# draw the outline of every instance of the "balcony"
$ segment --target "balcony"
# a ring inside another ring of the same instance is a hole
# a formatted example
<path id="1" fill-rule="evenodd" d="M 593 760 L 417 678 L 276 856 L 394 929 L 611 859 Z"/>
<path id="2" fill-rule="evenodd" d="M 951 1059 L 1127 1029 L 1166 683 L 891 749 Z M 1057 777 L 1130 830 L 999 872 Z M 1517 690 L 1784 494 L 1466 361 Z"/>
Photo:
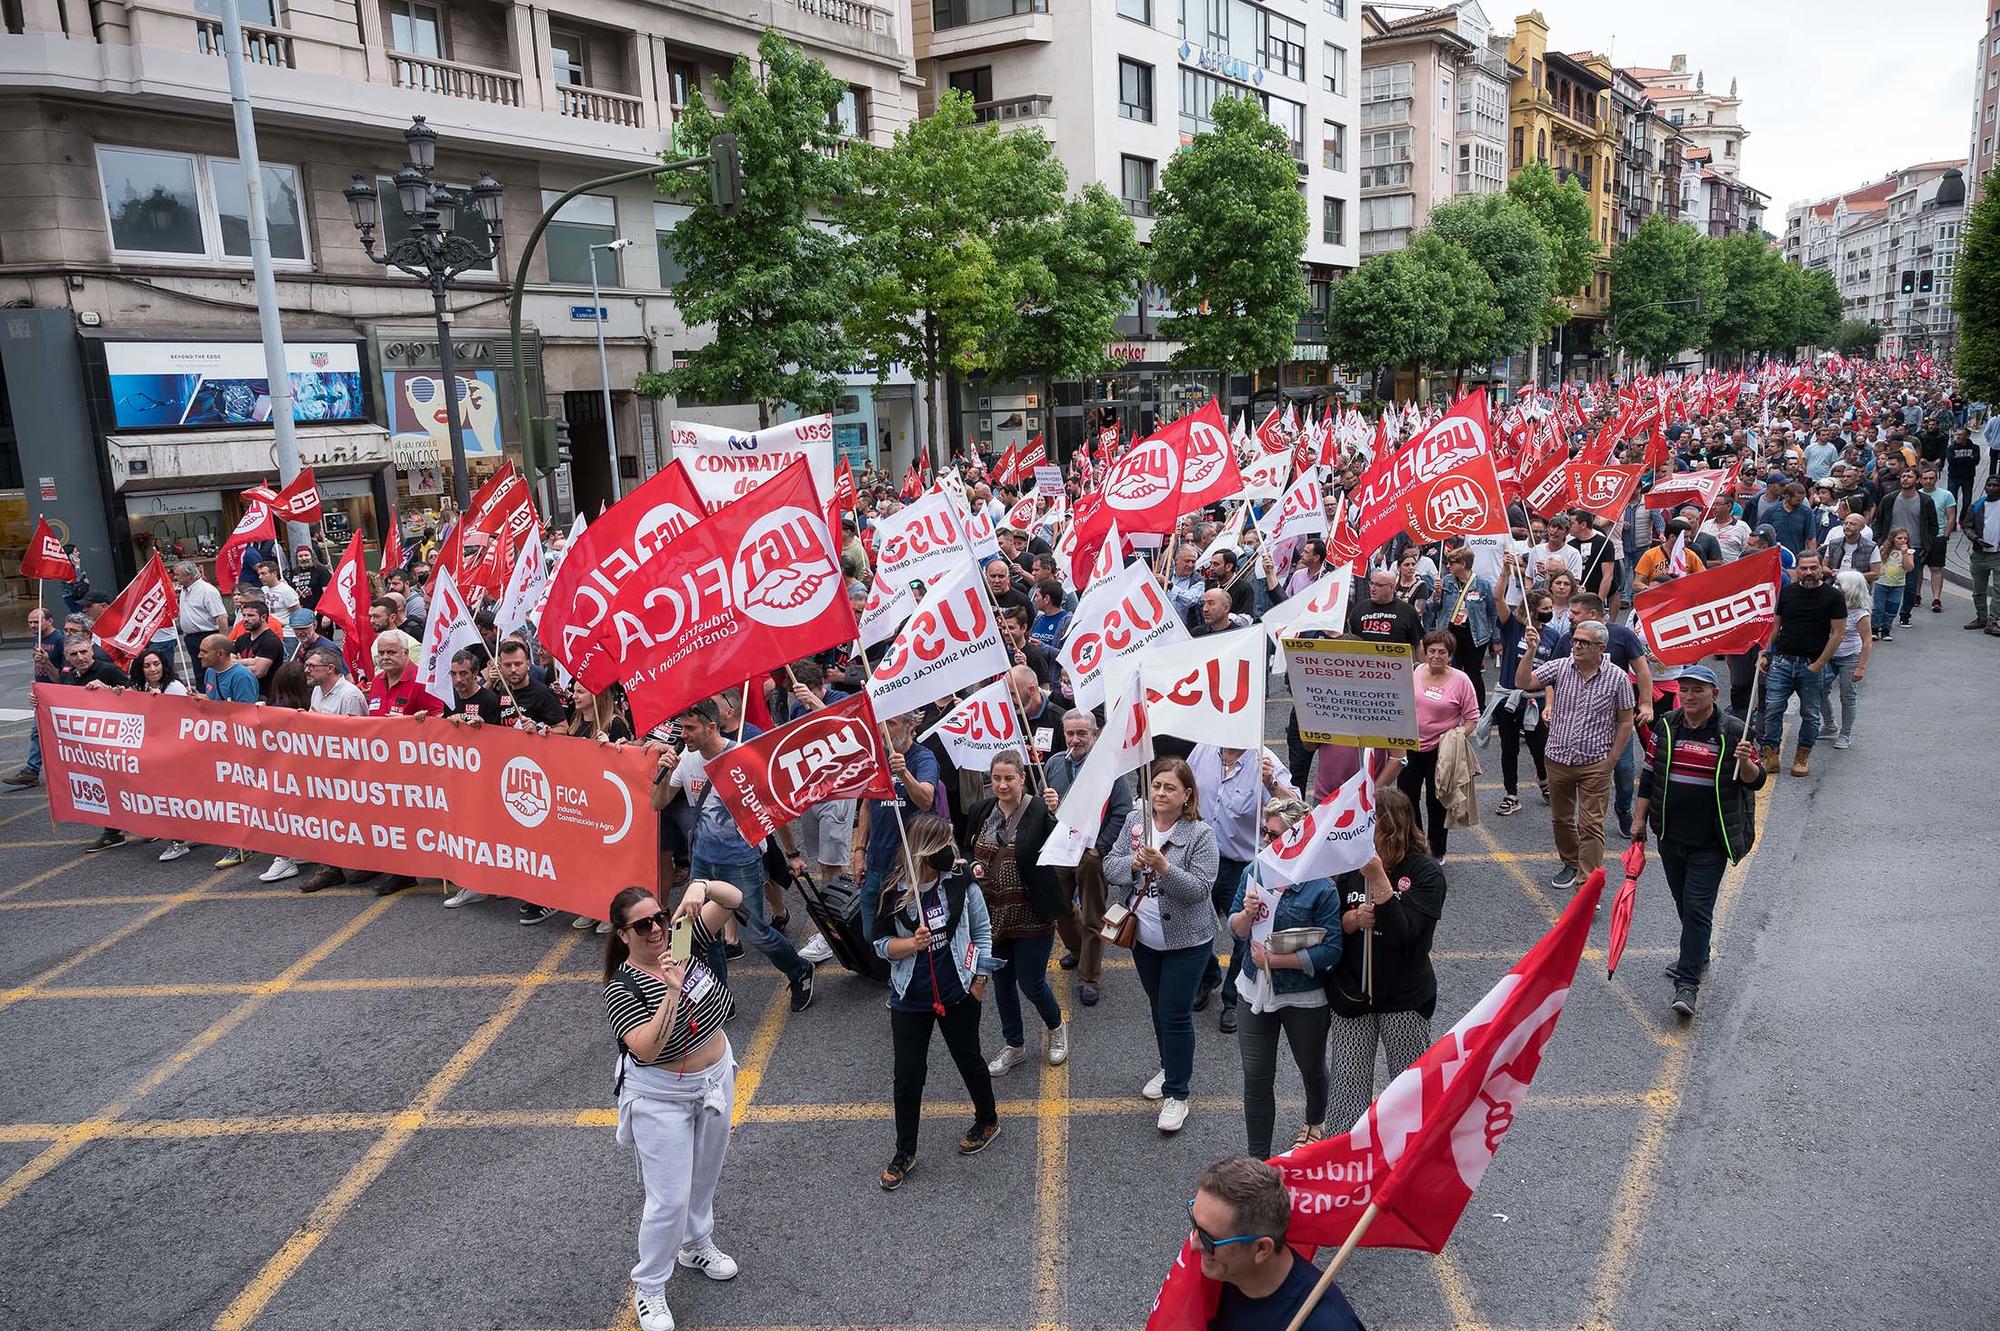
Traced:
<path id="1" fill-rule="evenodd" d="M 1024 96 L 991 100 L 975 104 L 973 109 L 975 122 L 1003 124 L 1047 118 L 1051 115 L 1052 98 L 1045 94 L 1030 94 Z"/>
<path id="2" fill-rule="evenodd" d="M 860 0 L 784 0 L 788 5 L 803 14 L 841 26 L 852 28 L 874 35 L 894 39 L 897 35 L 894 12 L 887 8 Z"/>
<path id="3" fill-rule="evenodd" d="M 1410 97 L 1364 102 L 1361 108 L 1360 124 L 1362 128 L 1405 124 L 1410 122 L 1414 102 Z"/>
<path id="4" fill-rule="evenodd" d="M 245 23 L 241 25 L 245 60 L 247 64 L 295 68 L 291 34 L 284 30 Z M 223 25 L 219 19 L 196 17 L 196 44 L 202 53 L 221 57 L 224 53 Z"/>
<path id="5" fill-rule="evenodd" d="M 506 71 L 390 51 L 387 56 L 391 77 L 396 86 L 434 94 L 506 106 L 521 106 L 521 78 Z"/>
<path id="6" fill-rule="evenodd" d="M 932 58 L 942 59 L 1021 46 L 1053 43 L 1053 27 L 1048 0 L 937 0 L 933 7 L 934 27 L 929 53 Z"/>
<path id="7" fill-rule="evenodd" d="M 1407 188 L 1410 182 L 1411 170 L 1409 149 L 1402 149 L 1401 153 L 1404 160 L 1388 164 L 1364 167 L 1359 174 L 1359 187 L 1363 190 L 1399 187 Z"/>
<path id="8" fill-rule="evenodd" d="M 587 121 L 636 128 L 644 123 L 644 101 L 639 97 L 581 86 L 567 85 L 558 87 L 560 112 L 564 116 Z"/>

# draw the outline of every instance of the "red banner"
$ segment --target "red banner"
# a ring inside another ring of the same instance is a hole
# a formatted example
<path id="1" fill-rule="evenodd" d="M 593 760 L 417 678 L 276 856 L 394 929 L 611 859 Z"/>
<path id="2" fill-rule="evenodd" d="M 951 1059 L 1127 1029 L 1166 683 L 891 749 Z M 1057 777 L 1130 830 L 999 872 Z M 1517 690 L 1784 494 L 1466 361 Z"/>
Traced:
<path id="1" fill-rule="evenodd" d="M 1160 431 L 1158 437 L 1168 440 L 1180 453 L 1181 490 L 1176 517 L 1201 507 L 1235 497 L 1244 487 L 1225 422 L 1216 399 L 1211 398 L 1206 404 Z"/>
<path id="2" fill-rule="evenodd" d="M 493 475 L 471 499 L 468 529 L 472 532 L 504 533 L 517 545 L 536 520 L 531 495 L 524 480 L 509 462 Z"/>
<path id="3" fill-rule="evenodd" d="M 1608 519 L 1617 517 L 1630 503 L 1645 469 L 1639 466 L 1598 466 L 1579 461 L 1566 464 L 1565 475 L 1567 495 L 1572 506 Z"/>
<path id="4" fill-rule="evenodd" d="M 75 577 L 74 566 L 48 524 L 45 518 L 38 518 L 35 530 L 23 555 L 21 565 L 21 576 L 29 579 L 69 581 Z"/>
<path id="5" fill-rule="evenodd" d="M 603 919 L 613 894 L 627 886 L 656 884 L 658 831 L 647 804 L 656 762 L 642 748 L 613 748 L 566 736 L 538 737 L 504 727 L 469 728 L 407 718 L 355 718 L 127 691 L 122 694 L 40 684 L 35 686 L 52 819 L 120 828 L 129 834 L 215 844 L 355 869 L 416 875 Z"/>
<path id="6" fill-rule="evenodd" d="M 1508 532 L 1507 514 L 1496 468 L 1491 453 L 1478 453 L 1450 472 L 1419 485 L 1404 498 L 1405 526 L 1417 542 L 1443 541 L 1464 536 Z"/>
<path id="7" fill-rule="evenodd" d="M 675 459 L 599 517 L 570 544 L 550 586 L 536 635 L 574 676 L 619 587 L 670 540 L 692 527 L 704 514 L 703 502 L 679 459 Z"/>
<path id="8" fill-rule="evenodd" d="M 156 548 L 148 563 L 135 578 L 102 613 L 92 626 L 92 635 L 121 668 L 127 669 L 157 634 L 172 627 L 177 616 L 178 598 L 175 587 Z"/>
<path id="9" fill-rule="evenodd" d="M 1656 480 L 1646 495 L 1643 505 L 1649 509 L 1675 508 L 1685 504 L 1698 505 L 1705 515 L 1720 494 L 1731 484 L 1736 473 L 1734 468 L 1727 470 L 1715 469 L 1674 474 Z"/>
<path id="10" fill-rule="evenodd" d="M 1633 620 L 1660 662 L 1669 666 L 1697 663 L 1712 654 L 1731 654 L 1767 644 L 1776 624 L 1776 603 L 1781 582 L 1781 551 L 1773 548 L 1638 592 L 1633 601 Z"/>
<path id="11" fill-rule="evenodd" d="M 821 801 L 866 797 L 893 798 L 887 757 L 867 694 L 863 691 L 734 747 L 707 763 L 706 772 L 713 793 L 723 800 L 748 843 L 756 845 Z"/>
<path id="12" fill-rule="evenodd" d="M 1476 389 L 1464 395 L 1448 414 L 1392 454 L 1377 458 L 1357 484 L 1351 495 L 1360 525 L 1357 533 L 1363 551 L 1374 551 L 1407 526 L 1412 504 L 1422 509 L 1454 473 L 1462 472 L 1479 457 L 1487 458 L 1487 476 L 1491 475 L 1490 428 L 1484 389 Z M 1493 478 L 1491 495 L 1500 527 L 1505 528 L 1504 509 L 1499 503 L 1497 476 Z M 1450 509 L 1455 501 L 1447 492 L 1443 509 Z"/>

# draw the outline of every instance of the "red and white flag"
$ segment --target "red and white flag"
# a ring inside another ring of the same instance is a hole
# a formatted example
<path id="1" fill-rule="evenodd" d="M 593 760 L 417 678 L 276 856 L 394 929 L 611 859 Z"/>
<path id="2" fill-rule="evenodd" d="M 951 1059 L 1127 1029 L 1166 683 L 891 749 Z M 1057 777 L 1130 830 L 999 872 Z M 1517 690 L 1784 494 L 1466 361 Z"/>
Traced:
<path id="1" fill-rule="evenodd" d="M 1360 479 L 1350 497 L 1358 515 L 1360 546 L 1365 552 L 1374 550 L 1406 528 L 1414 520 L 1452 535 L 1505 529 L 1505 515 L 1492 465 L 1491 434 L 1485 389 L 1474 389 L 1463 395 L 1447 414 L 1395 452 L 1377 458 Z M 1483 457 L 1484 468 L 1474 469 Z"/>
<path id="2" fill-rule="evenodd" d="M 1255 429 L 1254 435 L 1259 453 L 1263 455 L 1291 454 L 1293 439 L 1281 428 L 1281 414 L 1275 403 Z"/>
<path id="3" fill-rule="evenodd" d="M 1506 534 L 1509 528 L 1504 498 L 1491 452 L 1482 451 L 1461 462 L 1453 471 L 1414 488 L 1403 500 L 1406 529 L 1417 542 L 1425 543 L 1484 534 Z"/>
<path id="4" fill-rule="evenodd" d="M 1711 654 L 1731 654 L 1767 644 L 1776 627 L 1776 605 L 1781 583 L 1781 552 L 1775 548 L 1749 555 L 1642 591 L 1633 598 L 1633 618 L 1647 644 L 1664 666 L 1695 664 Z"/>
<path id="5" fill-rule="evenodd" d="M 1009 444 L 1005 451 L 999 456 L 990 472 L 990 478 L 993 484 L 997 486 L 1014 484 L 1018 475 L 1018 457 L 1015 445 Z"/>
<path id="6" fill-rule="evenodd" d="M 1328 528 L 1324 491 L 1319 468 L 1309 465 L 1287 490 L 1279 504 L 1264 515 L 1268 525 L 1267 542 L 1275 542 L 1306 535 L 1327 533 Z"/>
<path id="7" fill-rule="evenodd" d="M 1004 516 L 1001 523 L 1001 528 L 1025 534 L 1035 525 L 1038 496 L 1032 491 L 1016 503 Z"/>
<path id="8" fill-rule="evenodd" d="M 35 529 L 23 554 L 20 569 L 22 576 L 27 579 L 69 581 L 75 578 L 74 565 L 45 518 L 38 517 Z"/>
<path id="9" fill-rule="evenodd" d="M 375 636 L 369 616 L 371 599 L 362 533 L 356 530 L 341 560 L 333 568 L 331 578 L 315 609 L 318 614 L 334 623 L 342 632 L 342 655 L 350 673 L 363 680 L 373 675 L 372 644 Z"/>
<path id="10" fill-rule="evenodd" d="M 321 497 L 312 468 L 304 466 L 292 481 L 276 494 L 272 507 L 285 521 L 304 523 L 320 522 L 324 516 Z"/>
<path id="11" fill-rule="evenodd" d="M 927 580 L 964 563 L 968 546 L 965 512 L 946 492 L 932 492 L 875 523 L 877 587 L 906 589 L 912 581 Z"/>
<path id="12" fill-rule="evenodd" d="M 1058 654 L 1078 707 L 1094 708 L 1106 700 L 1106 671 L 1111 663 L 1153 648 L 1188 642 L 1188 631 L 1147 563 L 1140 561 L 1121 567 L 1107 577 L 1094 583 L 1078 604 Z"/>
<path id="13" fill-rule="evenodd" d="M 884 719 L 912 712 L 940 698 L 1005 673 L 1011 664 L 978 564 L 967 562 L 932 587 L 923 603 L 898 634 L 873 671 L 867 686 L 878 716 Z"/>
<path id="14" fill-rule="evenodd" d="M 1099 492 L 1103 502 L 1090 518 L 1081 538 L 1090 543 L 1114 519 L 1128 535 L 1136 532 L 1170 534 L 1181 511 L 1182 479 L 1180 450 L 1173 442 L 1157 434 L 1135 443 L 1108 466 Z"/>
<path id="15" fill-rule="evenodd" d="M 1027 743 L 1022 735 L 1007 679 L 1003 677 L 968 697 L 938 721 L 920 739 L 938 738 L 955 766 L 962 770 L 989 771 L 994 757 L 1010 751 L 1026 756 Z"/>
<path id="16" fill-rule="evenodd" d="M 1273 1158 L 1284 1173 L 1293 1211 L 1286 1241 L 1306 1254 L 1345 1242 L 1369 1207 L 1376 1211 L 1361 1246 L 1441 1252 L 1519 1113 L 1566 1002 L 1602 892 L 1605 874 L 1595 870 L 1548 933 L 1446 1034 L 1393 1081 L 1349 1131 Z M 1201 1275 L 1199 1254 L 1191 1234 L 1164 1282 L 1145 1331 L 1207 1331 L 1222 1287 Z"/>
<path id="17" fill-rule="evenodd" d="M 1180 461 L 1180 494 L 1177 517 L 1195 509 L 1236 497 L 1243 489 L 1243 479 L 1239 471 L 1227 427 L 1218 403 L 1214 399 L 1163 429 L 1154 437 L 1166 439 L 1178 452 Z"/>
<path id="18" fill-rule="evenodd" d="M 399 517 L 392 503 L 390 509 L 383 540 L 381 569 L 385 571 L 401 567 L 405 561 L 405 553 L 402 546 Z"/>
<path id="19" fill-rule="evenodd" d="M 550 582 L 537 636 L 572 675 L 576 675 L 621 586 L 669 542 L 691 528 L 703 516 L 703 501 L 677 458 L 572 537 Z"/>
<path id="20" fill-rule="evenodd" d="M 452 573 L 446 569 L 435 579 L 433 596 L 429 604 L 422 641 L 413 664 L 419 686 L 438 699 L 449 700 L 453 695 L 449 674 L 451 659 L 456 652 L 481 641 L 471 608 Z"/>
<path id="21" fill-rule="evenodd" d="M 241 553 L 254 543 L 276 539 L 270 500 L 251 497 L 258 491 L 253 489 L 242 493 L 243 511 L 239 521 L 224 542 L 215 558 L 216 583 L 226 591 L 242 580 L 243 560 Z"/>
<path id="22" fill-rule="evenodd" d="M 1152 761 L 1154 754 L 1151 731 L 1141 689 L 1132 679 L 1106 709 L 1106 725 L 1059 805 L 1054 827 L 1038 858 L 1039 866 L 1076 867 L 1085 855 L 1101 831 L 1108 801 L 1119 777 Z"/>
<path id="23" fill-rule="evenodd" d="M 1037 434 L 1020 454 L 1016 463 L 1015 476 L 1017 484 L 1033 479 L 1035 468 L 1046 465 L 1047 459 L 1045 446 L 1041 435 Z"/>
<path id="24" fill-rule="evenodd" d="M 1292 457 L 1290 450 L 1286 449 L 1275 453 L 1260 453 L 1242 471 L 1244 497 L 1251 500 L 1275 499 L 1283 493 L 1291 473 Z"/>
<path id="25" fill-rule="evenodd" d="M 1315 632 L 1344 633 L 1353 580 L 1351 572 L 1347 565 L 1328 562 L 1326 572 L 1302 591 L 1273 607 L 1265 615 L 1261 623 L 1275 649 L 1284 635 L 1300 636 Z M 1274 659 L 1273 670 L 1280 668 Z"/>
<path id="26" fill-rule="evenodd" d="M 515 556 L 514 565 L 495 611 L 496 626 L 503 635 L 528 626 L 540 605 L 547 589 L 547 568 L 538 528 L 531 527 Z"/>
<path id="27" fill-rule="evenodd" d="M 1280 838 L 1264 846 L 1255 860 L 1261 875 L 1267 881 L 1295 883 L 1357 871 L 1374 856 L 1375 776 L 1364 761 L 1359 770 Z"/>
<path id="28" fill-rule="evenodd" d="M 1571 462 L 1564 467 L 1568 502 L 1573 507 L 1607 519 L 1617 518 L 1631 502 L 1644 471 L 1642 466 L 1593 465 L 1580 462 Z"/>
<path id="29" fill-rule="evenodd" d="M 828 800 L 893 797 L 887 755 L 866 693 L 835 702 L 732 748 L 707 763 L 706 776 L 712 793 L 723 801 L 747 842 L 757 846 L 814 805 Z"/>
<path id="30" fill-rule="evenodd" d="M 1655 479 L 1644 500 L 1646 509 L 1674 508 L 1685 504 L 1698 505 L 1704 514 L 1734 480 L 1736 469 L 1730 468 L 1679 473 Z"/>
<path id="31" fill-rule="evenodd" d="M 1117 697 L 1126 678 L 1137 675 L 1152 732 L 1230 748 L 1256 749 L 1262 744 L 1266 682 L 1265 633 L 1255 624 L 1243 628 L 1202 637 L 1174 645 L 1157 645 L 1140 654 L 1122 657 L 1109 668 L 1108 690 Z"/>
<path id="32" fill-rule="evenodd" d="M 178 612 L 178 593 L 157 549 L 136 578 L 106 607 L 91 627 L 92 636 L 121 668 L 128 668 L 158 633 L 172 629 Z"/>
<path id="33" fill-rule="evenodd" d="M 509 461 L 496 471 L 471 498 L 468 519 L 463 523 L 468 533 L 504 533 L 517 546 L 529 527 L 536 525 L 537 520 L 530 492 L 523 478 Z"/>
<path id="34" fill-rule="evenodd" d="M 701 521 L 662 547 L 619 589 L 593 641 L 599 648 L 576 674 L 596 694 L 622 681 L 631 705 L 635 730 L 641 733 L 670 718 L 687 703 L 714 693 L 721 683 L 748 679 L 780 662 L 794 660 L 854 639 L 857 625 L 824 522 L 823 509 L 807 460 L 800 457 L 738 502 Z"/>

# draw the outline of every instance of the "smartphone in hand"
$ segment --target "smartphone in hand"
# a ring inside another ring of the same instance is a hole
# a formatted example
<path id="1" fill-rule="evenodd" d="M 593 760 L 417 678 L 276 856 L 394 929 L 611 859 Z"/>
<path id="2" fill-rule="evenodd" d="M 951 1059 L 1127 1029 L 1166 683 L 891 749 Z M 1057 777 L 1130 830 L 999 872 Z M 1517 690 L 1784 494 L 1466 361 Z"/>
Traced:
<path id="1" fill-rule="evenodd" d="M 690 917 L 682 916 L 674 921 L 671 932 L 669 957 L 673 962 L 685 963 L 691 958 L 692 940 L 692 922 Z"/>

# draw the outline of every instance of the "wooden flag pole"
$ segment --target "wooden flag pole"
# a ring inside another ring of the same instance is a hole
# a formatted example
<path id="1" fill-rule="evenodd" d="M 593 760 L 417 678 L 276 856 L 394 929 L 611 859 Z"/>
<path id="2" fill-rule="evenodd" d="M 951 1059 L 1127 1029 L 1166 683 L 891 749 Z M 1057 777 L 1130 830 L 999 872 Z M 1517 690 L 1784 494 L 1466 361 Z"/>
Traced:
<path id="1" fill-rule="evenodd" d="M 1300 1331 L 1327 1291 L 1331 1289 L 1337 1276 L 1371 1227 L 1379 1212 L 1379 1204 L 1371 1202 L 1358 1219 L 1354 1227 L 1288 1325 L 1285 1331 Z"/>

